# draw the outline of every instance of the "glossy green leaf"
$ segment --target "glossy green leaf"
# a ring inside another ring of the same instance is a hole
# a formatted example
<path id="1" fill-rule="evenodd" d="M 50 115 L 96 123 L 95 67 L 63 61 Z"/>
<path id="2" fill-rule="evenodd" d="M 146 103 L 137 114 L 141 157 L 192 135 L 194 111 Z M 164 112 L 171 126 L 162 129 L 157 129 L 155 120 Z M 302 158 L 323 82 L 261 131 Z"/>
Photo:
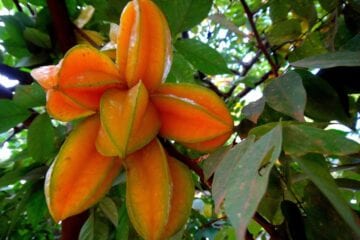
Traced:
<path id="1" fill-rule="evenodd" d="M 277 24 L 272 25 L 267 34 L 267 37 L 269 41 L 272 45 L 280 45 L 286 42 L 291 41 L 295 39 L 300 36 L 301 32 L 301 28 L 300 21 L 295 19 L 291 19 L 283 21 L 279 22 L 275 23 Z"/>
<path id="2" fill-rule="evenodd" d="M 295 70 L 301 76 L 304 88 L 305 88 L 307 96 L 306 108 L 305 109 L 305 114 L 312 119 L 320 121 L 326 121 L 337 120 L 341 122 L 346 122 L 351 121 L 344 110 L 337 92 L 328 82 L 317 76 L 307 71 L 303 70 Z"/>
<path id="3" fill-rule="evenodd" d="M 166 82 L 180 83 L 185 82 L 193 83 L 195 82 L 194 77 L 195 71 L 189 62 L 179 53 L 175 52 L 173 56 L 173 59 L 170 71 L 166 79 Z"/>
<path id="4" fill-rule="evenodd" d="M 122 204 L 118 211 L 119 219 L 119 223 L 116 232 L 116 240 L 128 240 L 129 236 L 129 232 L 130 224 L 127 212 L 126 205 L 127 204 Z"/>
<path id="5" fill-rule="evenodd" d="M 166 0 L 154 0 L 159 6 L 162 10 L 167 18 L 173 37 L 178 33 L 188 30 L 201 22 L 208 14 L 211 8 L 213 0 L 174 0 L 170 1 Z"/>
<path id="6" fill-rule="evenodd" d="M 237 232 L 237 238 L 241 239 L 244 237 L 247 227 L 255 212 L 261 200 L 265 193 L 267 188 L 270 171 L 273 165 L 279 156 L 281 151 L 282 139 L 282 129 L 280 123 L 278 125 L 248 148 L 245 153 L 241 154 L 237 164 L 230 175 L 228 183 L 225 187 L 226 188 L 225 201 L 225 209 L 232 224 Z"/>
<path id="7" fill-rule="evenodd" d="M 28 41 L 39 47 L 47 49 L 50 49 L 51 47 L 51 40 L 49 35 L 45 33 L 44 33 L 39 30 L 35 28 L 31 28 L 27 27 L 24 31 L 24 38 Z"/>
<path id="8" fill-rule="evenodd" d="M 111 222 L 115 227 L 117 227 L 119 218 L 116 204 L 114 202 L 111 198 L 107 197 L 104 197 L 99 204 L 100 209 L 101 209 L 104 214 Z"/>
<path id="9" fill-rule="evenodd" d="M 79 236 L 79 240 L 107 240 L 109 236 L 109 226 L 99 217 L 92 211 L 89 217 L 81 228 Z"/>
<path id="10" fill-rule="evenodd" d="M 291 7 L 295 14 L 303 18 L 303 20 L 307 21 L 310 27 L 314 25 L 316 23 L 317 17 L 317 12 L 315 6 L 315 4 L 313 0 L 292 0 L 288 3 L 290 3 Z"/>
<path id="11" fill-rule="evenodd" d="M 38 83 L 33 83 L 30 85 L 17 85 L 14 97 L 14 101 L 16 104 L 25 108 L 31 108 L 40 106 L 44 106 L 46 102 L 46 98 L 45 93 Z"/>
<path id="12" fill-rule="evenodd" d="M 30 115 L 30 112 L 26 109 L 18 105 L 13 101 L 5 99 L 1 99 L 0 102 L 0 110 L 1 108 L 0 115 L 0 133 L 6 131 L 27 119 Z"/>
<path id="13" fill-rule="evenodd" d="M 354 153 L 358 153 L 360 150 L 360 144 L 357 143 L 349 139 L 342 135 L 340 135 L 334 130 L 325 130 L 307 125 L 301 124 L 290 124 L 285 127 L 283 132 L 284 142 L 284 150 L 287 154 L 292 155 L 304 155 L 308 153 L 318 153 L 330 155 L 346 155 Z"/>
<path id="14" fill-rule="evenodd" d="M 291 65 L 296 66 L 294 67 L 315 68 L 329 68 L 341 66 L 360 66 L 360 51 L 353 52 L 351 51 L 341 51 L 337 52 L 327 53 L 324 54 L 313 56 L 297 61 L 291 63 Z"/>
<path id="15" fill-rule="evenodd" d="M 341 240 L 346 239 L 357 239 L 352 233 L 351 229 L 337 212 L 332 205 L 328 200 L 314 184 L 310 183 L 305 187 L 304 192 L 304 200 L 306 203 L 304 207 L 307 214 L 305 220 L 305 224 L 307 239 Z"/>
<path id="16" fill-rule="evenodd" d="M 320 190 L 327 198 L 329 201 L 348 225 L 352 228 L 355 233 L 360 237 L 360 229 L 358 223 L 360 220 L 352 211 L 349 206 L 343 198 L 334 180 L 328 171 L 328 167 L 326 163 L 324 158 L 320 155 L 306 155 L 295 159 L 303 170 L 309 177 L 311 180 Z"/>
<path id="17" fill-rule="evenodd" d="M 245 106 L 242 110 L 242 114 L 248 119 L 254 123 L 258 123 L 257 122 L 260 116 L 264 110 L 265 106 L 265 99 L 262 97 L 256 101 L 252 102 Z"/>
<path id="18" fill-rule="evenodd" d="M 35 226 L 41 222 L 47 216 L 48 212 L 47 206 L 46 205 L 45 196 L 43 191 L 41 187 L 41 190 L 33 193 L 32 194 L 28 203 L 26 206 L 26 210 L 29 220 L 33 226 Z"/>
<path id="19" fill-rule="evenodd" d="M 329 12 L 334 11 L 335 8 L 338 7 L 339 7 L 339 0 L 319 0 L 319 2 L 322 8 Z"/>
<path id="20" fill-rule="evenodd" d="M 244 155 L 252 145 L 254 142 L 254 137 L 249 137 L 249 138 L 237 145 L 229 151 L 225 152 L 225 156 L 222 156 L 222 159 L 217 168 L 215 172 L 214 177 L 212 188 L 212 195 L 214 200 L 215 206 L 215 212 L 219 211 L 221 203 L 222 203 L 227 193 L 229 185 L 234 184 L 230 180 L 232 173 L 241 160 L 242 155 Z"/>
<path id="21" fill-rule="evenodd" d="M 46 114 L 41 114 L 34 119 L 29 128 L 27 139 L 28 147 L 31 157 L 35 160 L 40 163 L 45 163 L 50 161 L 54 156 L 56 152 L 56 137 L 55 130 L 51 122 L 50 117 Z"/>
<path id="22" fill-rule="evenodd" d="M 323 39 L 322 38 L 321 34 L 318 32 L 312 32 L 314 33 L 310 33 L 308 37 L 303 41 L 302 45 L 296 48 L 289 56 L 289 60 L 290 62 L 294 62 L 298 60 L 304 59 L 304 58 L 316 55 L 323 54 L 327 52 L 326 46 Z"/>
<path id="23" fill-rule="evenodd" d="M 177 51 L 181 54 L 197 69 L 207 74 L 214 75 L 219 74 L 230 73 L 229 69 L 228 69 L 225 61 L 221 55 L 215 50 L 203 43 L 194 39 L 189 39 L 185 40 L 180 40 L 175 43 L 175 47 Z"/>
<path id="24" fill-rule="evenodd" d="M 209 155 L 204 162 L 202 167 L 204 172 L 205 179 L 209 179 L 216 171 L 223 160 L 227 155 L 231 148 L 231 146 L 226 146 L 228 147 L 223 147 L 217 150 Z"/>
<path id="25" fill-rule="evenodd" d="M 282 76 L 270 82 L 266 87 L 264 91 L 264 96 L 267 104 L 275 110 L 290 116 L 299 121 L 304 121 L 304 113 L 306 102 L 306 94 L 305 90 L 303 86 L 301 77 L 294 71 L 290 71 Z"/>
<path id="26" fill-rule="evenodd" d="M 325 130 L 316 126 L 325 127 L 320 124 L 300 123 L 288 121 L 281 123 L 283 127 L 283 149 L 287 155 L 291 155 L 300 156 L 309 153 L 319 153 L 329 155 L 333 155 L 342 156 L 359 152 L 360 150 L 360 144 L 347 138 L 344 134 L 340 134 L 335 130 Z M 270 131 L 277 123 L 269 123 L 264 125 L 254 128 L 249 132 L 250 135 L 254 135 L 258 137 L 262 136 Z"/>
<path id="27" fill-rule="evenodd" d="M 270 1 L 270 16 L 273 23 L 280 22 L 285 20 L 288 18 L 288 14 L 290 10 L 290 6 L 289 1 L 285 0 L 274 0 Z"/>

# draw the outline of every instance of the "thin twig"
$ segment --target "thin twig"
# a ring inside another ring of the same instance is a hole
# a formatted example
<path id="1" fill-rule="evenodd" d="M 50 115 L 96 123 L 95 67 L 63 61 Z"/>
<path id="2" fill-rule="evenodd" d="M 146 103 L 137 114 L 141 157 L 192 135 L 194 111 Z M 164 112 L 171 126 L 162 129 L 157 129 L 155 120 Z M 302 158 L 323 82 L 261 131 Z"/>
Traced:
<path id="1" fill-rule="evenodd" d="M 261 84 L 268 79 L 272 72 L 273 71 L 269 71 L 263 75 L 259 81 L 254 84 L 254 87 L 247 87 L 238 94 L 237 93 L 236 98 L 240 99 L 247 95 L 248 93 L 256 87 Z"/>
<path id="2" fill-rule="evenodd" d="M 77 26 L 74 24 L 72 24 L 74 28 L 75 31 L 82 37 L 90 44 L 94 47 L 98 49 L 101 47 L 102 46 L 100 46 L 85 32 Z"/>
<path id="3" fill-rule="evenodd" d="M 253 32 L 257 42 L 259 48 L 263 53 L 265 57 L 269 63 L 271 67 L 272 71 L 275 76 L 278 76 L 278 67 L 275 63 L 270 55 L 259 34 L 255 24 L 253 16 L 254 16 L 245 0 L 240 0 L 248 19 Z"/>
<path id="4" fill-rule="evenodd" d="M 23 10 L 19 2 L 19 0 L 13 0 L 13 4 L 14 3 L 16 7 L 19 12 L 23 12 Z"/>
<path id="5" fill-rule="evenodd" d="M 275 225 L 270 224 L 266 219 L 257 212 L 256 212 L 253 218 L 257 223 L 263 227 L 265 231 L 269 234 L 272 240 L 281 240 L 280 235 L 276 230 L 274 226 Z"/>

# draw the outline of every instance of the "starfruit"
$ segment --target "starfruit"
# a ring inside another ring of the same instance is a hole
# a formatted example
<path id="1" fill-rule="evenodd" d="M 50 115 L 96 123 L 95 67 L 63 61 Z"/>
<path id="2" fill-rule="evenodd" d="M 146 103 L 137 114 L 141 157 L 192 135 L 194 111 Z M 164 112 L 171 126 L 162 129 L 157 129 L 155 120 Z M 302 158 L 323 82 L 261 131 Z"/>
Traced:
<path id="1" fill-rule="evenodd" d="M 121 14 L 117 46 L 117 61 L 122 80 L 126 81 L 129 87 L 134 87 L 141 79 L 149 92 L 153 92 L 161 83 L 166 77 L 170 69 L 171 61 L 171 34 L 166 20 L 163 14 L 157 6 L 152 1 L 146 0 L 135 0 L 128 3 Z"/>
<path id="2" fill-rule="evenodd" d="M 59 64 L 55 66 L 45 66 L 33 70 L 31 74 L 47 92 L 47 111 L 55 118 L 62 121 L 68 121 L 94 114 L 98 109 L 101 96 L 107 89 L 114 88 L 124 89 L 126 84 L 120 80 L 120 76 L 116 65 L 105 55 L 90 46 L 82 45 L 78 45 L 70 50 Z"/>
<path id="3" fill-rule="evenodd" d="M 160 122 L 156 111 L 149 101 L 148 93 L 143 83 L 141 81 L 129 90 L 125 91 L 112 89 L 106 92 L 101 99 L 100 112 L 102 128 L 97 141 L 98 150 L 106 155 L 111 155 L 111 153 L 115 153 L 121 157 L 123 157 L 139 149 L 150 142 L 156 135 L 160 127 Z M 108 136 L 101 136 L 104 132 Z"/>
<path id="4" fill-rule="evenodd" d="M 162 85 L 152 94 L 151 99 L 159 113 L 161 123 L 160 134 L 164 137 L 180 142 L 190 147 L 200 151 L 211 151 L 220 146 L 228 139 L 232 132 L 233 125 L 233 121 L 229 112 L 225 104 L 215 93 L 208 89 L 194 84 L 172 84 L 168 83 Z"/>
<path id="5" fill-rule="evenodd" d="M 194 192 L 195 188 L 191 173 L 187 166 L 180 162 L 174 158 L 168 156 L 168 161 L 169 167 L 172 183 L 172 192 L 170 204 L 170 209 L 168 221 L 164 229 L 161 239 L 167 239 L 179 231 L 185 224 L 190 215 L 194 196 Z"/>
<path id="6" fill-rule="evenodd" d="M 159 141 L 155 139 L 143 148 L 140 150 L 128 156 L 124 161 L 125 165 L 127 181 L 126 194 L 126 203 L 129 217 L 134 227 L 137 231 L 144 239 L 153 240 L 160 239 L 165 229 L 165 227 L 168 221 L 172 187 L 171 182 L 171 178 L 166 154 Z"/>
<path id="7" fill-rule="evenodd" d="M 97 136 L 100 124 L 99 117 L 96 115 L 86 119 L 77 126 L 69 135 L 47 173 L 45 183 L 45 192 L 47 204 L 53 219 L 57 222 L 73 215 L 80 213 L 90 207 L 103 197 L 111 186 L 112 182 L 119 172 L 121 165 L 120 159 L 116 157 L 106 157 L 98 153 L 94 143 Z"/>

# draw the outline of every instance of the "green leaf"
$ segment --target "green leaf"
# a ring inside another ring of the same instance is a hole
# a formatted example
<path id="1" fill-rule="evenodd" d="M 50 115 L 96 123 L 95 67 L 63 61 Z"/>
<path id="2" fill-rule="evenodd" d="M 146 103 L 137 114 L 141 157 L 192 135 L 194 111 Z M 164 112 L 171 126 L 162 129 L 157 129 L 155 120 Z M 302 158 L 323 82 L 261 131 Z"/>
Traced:
<path id="1" fill-rule="evenodd" d="M 179 53 L 175 52 L 173 56 L 173 59 L 170 71 L 167 77 L 166 82 L 170 82 L 177 83 L 187 82 L 194 83 L 194 75 L 195 71 L 189 62 Z"/>
<path id="2" fill-rule="evenodd" d="M 109 236 L 109 226 L 105 223 L 104 223 L 102 219 L 95 215 L 93 211 L 91 211 L 91 213 L 89 217 L 81 228 L 79 236 L 79 240 L 107 240 Z"/>
<path id="3" fill-rule="evenodd" d="M 236 238 L 236 233 L 234 228 L 229 226 L 225 226 L 220 229 L 220 230 L 216 235 L 214 239 L 215 240 L 235 240 Z"/>
<path id="4" fill-rule="evenodd" d="M 254 123 L 258 123 L 257 122 L 260 116 L 264 110 L 265 106 L 265 99 L 262 97 L 256 101 L 252 102 L 245 106 L 244 107 L 242 110 L 242 114 L 248 119 Z"/>
<path id="5" fill-rule="evenodd" d="M 176 41 L 175 46 L 176 50 L 181 54 L 197 69 L 207 74 L 212 75 L 228 73 L 231 73 L 227 67 L 226 63 L 222 56 L 218 52 L 207 45 L 201 42 L 194 39 L 188 39 L 184 40 Z"/>
<path id="6" fill-rule="evenodd" d="M 26 206 L 26 210 L 29 220 L 33 226 L 35 226 L 41 222 L 45 218 L 48 213 L 45 197 L 43 190 L 41 189 L 42 190 L 32 193 L 32 194 L 29 201 Z"/>
<path id="7" fill-rule="evenodd" d="M 116 230 L 116 240 L 128 240 L 129 234 L 129 229 L 130 225 L 126 207 L 126 204 L 122 204 L 119 210 L 119 222 L 118 226 Z"/>
<path id="8" fill-rule="evenodd" d="M 283 132 L 284 136 L 284 150 L 287 154 L 300 156 L 309 153 L 318 153 L 330 155 L 336 155 L 340 156 L 354 153 L 358 153 L 360 150 L 360 144 L 348 139 L 342 135 L 339 135 L 336 131 L 332 130 L 325 130 L 314 127 L 308 125 L 298 124 L 290 124 L 285 127 Z"/>
<path id="9" fill-rule="evenodd" d="M 283 130 L 283 149 L 287 155 L 291 155 L 300 156 L 309 153 L 320 153 L 330 155 L 343 156 L 356 153 L 360 151 L 360 144 L 349 139 L 343 134 L 339 134 L 339 132 L 335 130 L 325 130 L 317 127 L 325 127 L 324 124 L 300 123 L 289 121 L 287 122 L 282 122 Z M 254 135 L 258 137 L 262 136 L 271 130 L 276 123 L 269 123 L 252 129 L 249 133 L 249 135 Z"/>
<path id="10" fill-rule="evenodd" d="M 301 46 L 297 47 L 294 51 L 290 53 L 289 57 L 289 61 L 292 62 L 303 59 L 310 56 L 322 54 L 327 52 L 324 41 L 321 37 L 321 34 L 318 32 L 313 32 L 306 37 Z"/>
<path id="11" fill-rule="evenodd" d="M 233 226 L 237 231 L 237 238 L 241 240 L 244 236 L 248 225 L 257 209 L 260 202 L 265 193 L 267 188 L 270 171 L 273 165 L 279 156 L 281 151 L 282 139 L 282 129 L 280 123 L 278 125 L 248 148 L 245 153 L 244 153 L 239 156 L 238 163 L 229 174 L 229 180 L 227 185 L 222 186 L 226 188 L 225 203 L 225 210 Z"/>
<path id="12" fill-rule="evenodd" d="M 212 194 L 215 204 L 215 211 L 218 212 L 219 208 L 225 197 L 227 190 L 226 186 L 231 184 L 230 180 L 231 172 L 238 164 L 241 159 L 241 156 L 245 154 L 246 152 L 254 142 L 254 137 L 250 136 L 250 137 L 235 146 L 231 149 L 223 153 L 224 155 L 218 158 L 222 161 L 216 164 L 218 165 L 214 175 L 214 178 L 212 186 Z M 219 154 L 216 154 L 213 158 L 216 156 Z"/>
<path id="13" fill-rule="evenodd" d="M 315 68 L 330 68 L 340 66 L 360 66 L 360 51 L 353 52 L 349 51 L 341 51 L 337 52 L 327 53 L 324 54 L 313 56 L 297 61 L 291 63 L 291 65 L 296 66 L 294 67 Z"/>
<path id="14" fill-rule="evenodd" d="M 283 21 L 287 19 L 290 8 L 289 2 L 286 0 L 274 0 L 270 1 L 270 17 L 273 22 L 274 23 Z"/>
<path id="15" fill-rule="evenodd" d="M 272 25 L 267 34 L 267 37 L 271 45 L 280 45 L 286 42 L 294 40 L 301 35 L 301 28 L 300 21 L 295 19 L 289 19 L 291 20 L 287 20 L 279 22 L 278 22 Z"/>
<path id="16" fill-rule="evenodd" d="M 305 187 L 304 192 L 304 210 L 306 213 L 305 224 L 306 234 L 308 239 L 338 240 L 349 239 L 358 239 L 352 233 L 351 229 L 334 208 L 332 204 L 328 200 L 319 190 L 314 184 L 310 183 Z"/>
<path id="17" fill-rule="evenodd" d="M 24 108 L 31 108 L 40 106 L 44 106 L 46 102 L 46 98 L 45 93 L 38 83 L 33 83 L 30 85 L 17 85 L 14 97 L 14 102 L 18 105 L 23 107 Z"/>
<path id="18" fill-rule="evenodd" d="M 333 11 L 337 6 L 338 8 L 339 2 L 339 0 L 319 0 L 319 2 L 322 8 L 329 12 Z"/>
<path id="19" fill-rule="evenodd" d="M 290 71 L 282 76 L 271 81 L 266 87 L 264 91 L 264 96 L 268 105 L 277 111 L 285 114 L 290 116 L 299 121 L 304 121 L 304 113 L 306 102 L 306 93 L 304 88 L 302 84 L 302 80 L 300 76 L 294 71 Z"/>
<path id="20" fill-rule="evenodd" d="M 213 0 L 174 0 L 170 1 L 166 0 L 155 0 L 164 13 L 166 17 L 170 27 L 173 36 L 184 31 L 188 30 L 201 22 L 205 18 L 207 17 L 212 5 Z"/>
<path id="21" fill-rule="evenodd" d="M 6 131 L 27 119 L 30 115 L 30 113 L 27 109 L 23 108 L 15 103 L 16 102 L 6 99 L 1 99 L 0 102 L 0 110 L 1 108 L 0 115 L 0 133 Z"/>
<path id="22" fill-rule="evenodd" d="M 2 0 L 2 2 L 4 6 L 6 9 L 10 10 L 14 7 L 14 3 L 13 0 Z"/>
<path id="23" fill-rule="evenodd" d="M 303 70 L 295 70 L 301 76 L 303 84 L 307 94 L 307 99 L 305 111 L 306 116 L 319 121 L 326 121 L 337 120 L 345 123 L 351 121 L 344 110 L 343 106 L 337 93 L 333 87 L 329 83 L 323 79 L 307 71 Z"/>
<path id="24" fill-rule="evenodd" d="M 27 27 L 24 31 L 24 38 L 28 41 L 39 47 L 47 49 L 51 49 L 51 40 L 49 35 L 45 33 L 44 33 L 39 30 L 35 28 L 31 28 Z"/>
<path id="25" fill-rule="evenodd" d="M 283 194 L 284 192 L 282 188 L 282 183 L 278 172 L 274 169 L 272 169 L 272 170 L 269 177 L 268 185 L 266 193 L 262 199 L 257 210 L 260 214 L 270 221 L 273 225 L 279 225 L 283 222 L 284 218 L 282 214 L 281 215 L 280 205 L 283 199 Z"/>
<path id="26" fill-rule="evenodd" d="M 317 12 L 313 0 L 291 0 L 290 3 L 292 9 L 296 14 L 297 15 L 303 18 L 304 20 L 308 22 L 309 26 L 310 27 L 314 25 L 316 23 L 317 19 Z"/>
<path id="27" fill-rule="evenodd" d="M 347 224 L 351 227 L 356 234 L 360 237 L 360 229 L 358 223 L 360 220 L 352 211 L 346 202 L 342 197 L 340 192 L 334 180 L 330 174 L 325 160 L 321 155 L 314 155 L 306 155 L 295 159 L 314 184 L 318 187 L 320 191 L 324 194 Z"/>
<path id="28" fill-rule="evenodd" d="M 32 123 L 29 128 L 27 139 L 28 146 L 29 152 L 32 158 L 36 161 L 42 163 L 49 161 L 54 155 L 56 150 L 56 137 L 55 130 L 51 122 L 50 117 L 46 114 L 42 114 L 37 116 Z"/>
<path id="29" fill-rule="evenodd" d="M 101 209 L 104 214 L 112 223 L 115 227 L 117 227 L 119 218 L 116 204 L 114 202 L 111 198 L 107 197 L 104 197 L 99 204 L 100 209 Z"/>
<path id="30" fill-rule="evenodd" d="M 348 41 L 342 46 L 341 45 L 341 50 L 348 51 L 360 51 L 360 33 L 356 35 L 353 38 Z"/>
<path id="31" fill-rule="evenodd" d="M 231 146 L 225 146 L 227 147 L 223 147 L 214 152 L 210 154 L 210 156 L 206 158 L 202 167 L 204 172 L 204 178 L 208 180 L 215 172 L 218 169 L 219 165 L 224 158 L 227 154 L 231 148 Z"/>

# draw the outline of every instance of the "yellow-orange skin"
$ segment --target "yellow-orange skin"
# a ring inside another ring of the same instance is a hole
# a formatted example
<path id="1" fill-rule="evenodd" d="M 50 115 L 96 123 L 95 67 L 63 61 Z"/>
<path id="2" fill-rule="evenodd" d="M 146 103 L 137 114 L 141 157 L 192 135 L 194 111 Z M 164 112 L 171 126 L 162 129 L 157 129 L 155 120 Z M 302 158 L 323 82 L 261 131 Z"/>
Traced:
<path id="1" fill-rule="evenodd" d="M 160 143 L 155 139 L 143 148 L 127 157 L 124 162 L 127 176 L 126 201 L 129 217 L 135 229 L 144 239 L 151 240 L 157 240 L 162 239 L 161 237 L 168 220 L 170 208 L 170 203 L 172 187 L 168 164 L 166 155 Z"/>
<path id="2" fill-rule="evenodd" d="M 163 136 L 180 142 L 194 149 L 201 151 L 211 151 L 224 144 L 231 134 L 233 126 L 233 121 L 229 112 L 225 104 L 215 93 L 206 88 L 191 84 L 162 84 L 156 92 L 151 95 L 151 99 L 158 111 L 162 123 L 160 133 Z"/>
<path id="3" fill-rule="evenodd" d="M 100 99 L 104 92 L 109 89 L 125 89 L 126 83 L 121 81 L 117 66 L 113 63 L 111 59 L 94 48 L 86 45 L 78 45 L 69 50 L 62 61 L 57 65 L 44 66 L 33 70 L 31 74 L 47 92 L 47 109 L 50 115 L 56 119 L 63 121 L 69 121 L 93 114 L 98 110 Z"/>
<path id="4" fill-rule="evenodd" d="M 194 196 L 195 188 L 191 173 L 187 166 L 180 162 L 174 158 L 168 156 L 168 161 L 169 167 L 172 183 L 172 192 L 170 206 L 171 204 L 170 211 L 168 221 L 166 225 L 161 239 L 167 239 L 179 231 L 185 224 L 190 215 Z"/>
<path id="5" fill-rule="evenodd" d="M 97 152 L 94 143 L 97 136 L 100 124 L 99 117 L 96 115 L 86 119 L 77 126 L 70 134 L 61 148 L 56 159 L 52 164 L 46 175 L 45 184 L 45 192 L 47 204 L 53 219 L 57 222 L 73 215 L 80 213 L 90 207 L 103 197 L 110 187 L 112 182 L 119 172 L 121 166 L 121 162 L 119 158 L 111 157 L 105 157 Z"/>
<path id="6" fill-rule="evenodd" d="M 126 81 L 129 87 L 136 85 L 141 80 L 145 85 L 149 92 L 153 92 L 165 79 L 170 69 L 171 61 L 171 34 L 166 20 L 164 16 L 157 6 L 152 1 L 146 0 L 135 0 L 130 2 L 124 9 L 121 16 L 117 44 L 117 62 L 121 76 L 121 79 Z"/>
<path id="7" fill-rule="evenodd" d="M 128 91 L 116 90 L 108 90 L 103 96 L 101 101 L 100 112 L 102 127 L 102 131 L 106 133 L 108 137 L 102 141 L 100 137 L 105 137 L 100 135 L 96 142 L 100 152 L 103 152 L 109 155 L 114 152 L 113 148 L 116 147 L 116 153 L 122 158 L 131 153 L 139 149 L 151 141 L 156 135 L 160 127 L 160 122 L 156 111 L 149 101 L 148 93 L 143 83 L 139 82 Z"/>

